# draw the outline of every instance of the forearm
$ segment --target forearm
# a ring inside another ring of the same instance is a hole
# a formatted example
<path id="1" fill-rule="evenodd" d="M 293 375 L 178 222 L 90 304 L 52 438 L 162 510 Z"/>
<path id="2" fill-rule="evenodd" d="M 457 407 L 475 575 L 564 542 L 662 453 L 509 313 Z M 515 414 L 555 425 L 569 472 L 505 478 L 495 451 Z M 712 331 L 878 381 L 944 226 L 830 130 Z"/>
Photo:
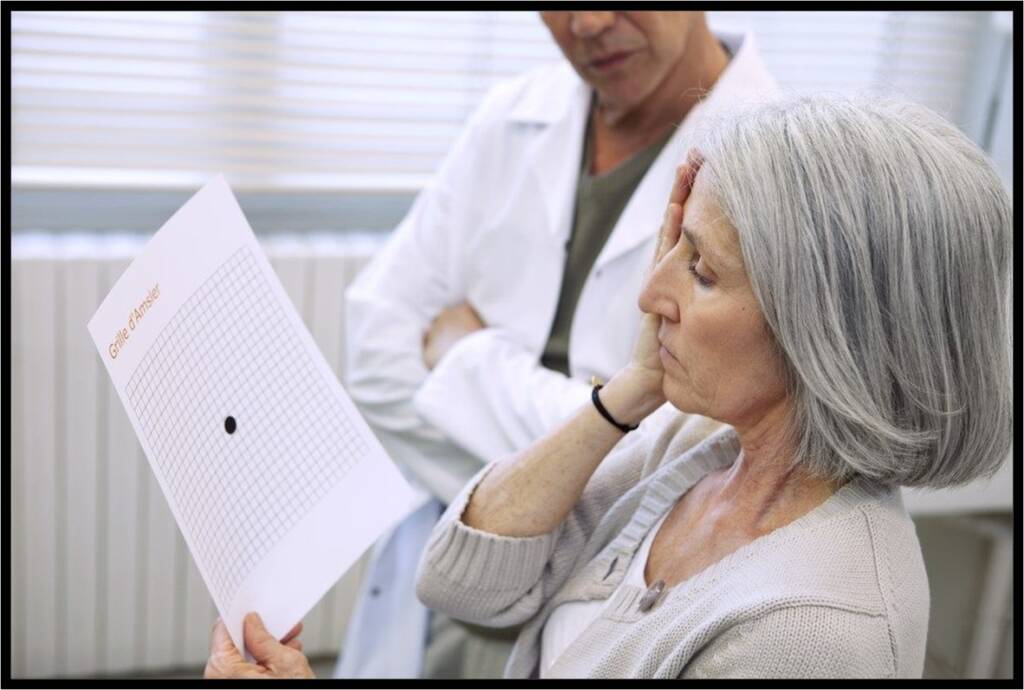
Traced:
<path id="1" fill-rule="evenodd" d="M 514 537 L 538 536 L 550 532 L 562 522 L 577 503 L 588 481 L 602 461 L 625 434 L 602 417 L 593 405 L 588 403 L 559 428 L 520 453 L 500 462 L 477 487 L 462 517 L 466 525 L 493 534 Z M 602 403 L 617 421 L 631 425 L 637 424 L 665 401 L 660 394 L 637 384 L 627 370 L 615 376 L 600 392 Z"/>
<path id="2" fill-rule="evenodd" d="M 412 438 L 429 431 L 411 404 L 413 397 L 429 373 L 422 363 L 421 338 L 426 321 L 419 315 L 420 306 L 407 304 L 387 294 L 378 294 L 358 284 L 345 293 L 346 327 L 344 381 L 346 389 L 374 430 L 406 435 Z M 376 278 L 381 271 L 373 271 L 361 280 Z M 441 439 L 441 434 L 435 433 L 432 438 Z"/>
<path id="3" fill-rule="evenodd" d="M 422 418 L 444 433 L 446 437 L 483 462 L 494 462 L 523 450 L 573 416 L 589 398 L 590 388 L 585 383 L 539 366 L 536 353 L 529 351 L 500 329 L 492 327 L 480 330 L 464 338 L 445 355 L 417 392 L 414 401 L 415 408 Z M 458 405 L 459 414 L 452 414 L 453 403 Z"/>

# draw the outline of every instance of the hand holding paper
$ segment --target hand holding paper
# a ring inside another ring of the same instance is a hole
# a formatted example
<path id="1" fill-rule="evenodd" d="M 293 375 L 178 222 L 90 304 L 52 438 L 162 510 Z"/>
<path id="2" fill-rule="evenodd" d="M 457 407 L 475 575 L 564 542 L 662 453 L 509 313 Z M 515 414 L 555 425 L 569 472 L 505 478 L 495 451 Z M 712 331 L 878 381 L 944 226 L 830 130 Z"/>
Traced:
<path id="1" fill-rule="evenodd" d="M 315 677 L 306 658 L 302 653 L 302 646 L 297 636 L 301 630 L 301 622 L 279 641 L 268 632 L 258 614 L 249 614 L 244 621 L 244 634 L 246 647 L 254 657 L 255 664 L 246 660 L 231 640 L 222 621 L 216 621 L 212 634 L 209 657 L 204 673 L 205 679 L 250 678 L 310 678 Z"/>

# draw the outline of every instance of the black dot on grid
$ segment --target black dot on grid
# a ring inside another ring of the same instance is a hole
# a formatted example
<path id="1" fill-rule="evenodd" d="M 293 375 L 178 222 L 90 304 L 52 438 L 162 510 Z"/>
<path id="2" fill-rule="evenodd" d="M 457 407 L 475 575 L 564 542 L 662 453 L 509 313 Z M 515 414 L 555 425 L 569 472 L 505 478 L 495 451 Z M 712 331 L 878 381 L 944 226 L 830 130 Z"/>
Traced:
<path id="1" fill-rule="evenodd" d="M 236 421 L 234 417 L 229 415 L 225 418 L 224 423 L 224 429 L 229 435 L 234 433 L 237 427 Z"/>

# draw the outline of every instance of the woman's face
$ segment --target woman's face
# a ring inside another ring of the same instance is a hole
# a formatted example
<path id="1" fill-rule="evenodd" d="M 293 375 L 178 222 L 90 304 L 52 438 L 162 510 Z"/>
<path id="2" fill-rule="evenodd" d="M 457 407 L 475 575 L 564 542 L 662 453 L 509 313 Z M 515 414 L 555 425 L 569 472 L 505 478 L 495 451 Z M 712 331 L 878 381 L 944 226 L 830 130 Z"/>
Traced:
<path id="1" fill-rule="evenodd" d="M 641 310 L 661 316 L 659 335 L 664 372 L 663 389 L 668 400 L 681 411 L 704 415 L 740 428 L 753 426 L 768 416 L 785 415 L 787 402 L 783 370 L 744 267 L 736 230 L 720 211 L 699 173 L 683 210 L 682 232 L 678 242 L 653 269 L 640 296 Z"/>

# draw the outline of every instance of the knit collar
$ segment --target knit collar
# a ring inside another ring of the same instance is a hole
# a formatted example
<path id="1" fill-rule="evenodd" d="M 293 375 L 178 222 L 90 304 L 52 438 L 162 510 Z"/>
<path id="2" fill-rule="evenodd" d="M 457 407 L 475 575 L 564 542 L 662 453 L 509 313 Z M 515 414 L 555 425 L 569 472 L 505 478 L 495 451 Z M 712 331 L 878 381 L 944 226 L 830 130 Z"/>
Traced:
<path id="1" fill-rule="evenodd" d="M 710 472 L 726 467 L 735 461 L 741 449 L 738 435 L 732 427 L 723 427 L 678 457 L 665 463 L 643 482 L 645 486 L 634 511 L 620 531 L 594 558 L 593 566 L 605 576 L 599 583 L 578 581 L 561 592 L 557 603 L 606 597 L 617 589 L 638 596 L 643 594 L 643 588 L 625 585 L 619 587 L 631 561 L 648 533 L 659 520 L 689 489 Z M 716 574 L 725 571 L 737 561 L 799 533 L 806 527 L 843 513 L 871 498 L 892 490 L 860 476 L 850 481 L 806 514 L 743 546 L 688 579 L 667 590 L 661 601 L 672 596 L 676 591 L 699 585 L 702 580 L 714 581 Z"/>
<path id="2" fill-rule="evenodd" d="M 609 577 L 606 584 L 616 592 L 609 603 L 608 615 L 622 619 L 641 616 L 636 605 L 646 588 L 621 583 L 644 538 L 659 520 L 689 489 L 710 472 L 729 465 L 739 456 L 740 444 L 734 429 L 728 427 L 713 435 L 687 453 L 661 467 L 651 478 L 651 484 L 630 521 L 608 548 L 620 561 L 615 577 Z M 740 547 L 687 579 L 665 590 L 658 605 L 664 605 L 679 594 L 695 595 L 714 585 L 721 575 L 728 572 L 738 563 L 766 550 L 770 550 L 799 535 L 807 528 L 848 512 L 868 500 L 881 498 L 897 490 L 862 477 L 854 477 L 820 504 L 796 519 Z"/>

